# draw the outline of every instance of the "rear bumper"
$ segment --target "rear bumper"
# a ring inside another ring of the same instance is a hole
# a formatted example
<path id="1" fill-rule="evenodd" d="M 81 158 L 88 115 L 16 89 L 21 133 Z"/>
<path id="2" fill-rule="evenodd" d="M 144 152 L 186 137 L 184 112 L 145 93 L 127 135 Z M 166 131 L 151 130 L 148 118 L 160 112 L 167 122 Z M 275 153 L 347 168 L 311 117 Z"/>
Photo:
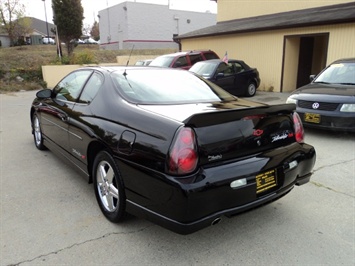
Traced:
<path id="1" fill-rule="evenodd" d="M 306 176 L 300 177 L 297 179 L 295 184 L 298 186 L 308 183 L 310 180 L 312 173 L 307 174 Z"/>
<path id="2" fill-rule="evenodd" d="M 289 146 L 270 151 L 251 158 L 244 159 L 240 161 L 204 169 L 199 173 L 189 179 L 179 180 L 172 177 L 156 177 L 152 175 L 148 177 L 155 184 L 151 187 L 147 182 L 143 189 L 150 192 L 149 196 L 142 197 L 142 192 L 139 196 L 131 190 L 126 191 L 127 198 L 126 211 L 132 214 L 151 221 L 179 234 L 189 234 L 213 224 L 224 216 L 229 217 L 274 201 L 282 197 L 292 190 L 295 185 L 302 185 L 309 182 L 316 157 L 314 148 L 310 145 L 295 143 Z M 277 186 L 261 193 L 257 193 L 257 176 L 270 170 L 274 171 L 277 178 Z M 232 187 L 232 181 L 245 180 L 245 184 L 239 187 Z M 150 191 L 155 190 L 155 194 Z"/>
<path id="3" fill-rule="evenodd" d="M 220 211 L 207 216 L 189 223 L 184 223 L 174 220 L 152 211 L 131 201 L 128 200 L 126 205 L 127 209 L 127 212 L 150 221 L 174 232 L 180 234 L 185 235 L 190 234 L 207 227 L 213 225 L 217 224 L 223 217 L 230 217 L 243 212 L 265 205 L 274 201 L 284 196 L 293 189 L 293 185 L 284 190 L 279 191 L 268 196 L 245 205 L 232 208 Z"/>

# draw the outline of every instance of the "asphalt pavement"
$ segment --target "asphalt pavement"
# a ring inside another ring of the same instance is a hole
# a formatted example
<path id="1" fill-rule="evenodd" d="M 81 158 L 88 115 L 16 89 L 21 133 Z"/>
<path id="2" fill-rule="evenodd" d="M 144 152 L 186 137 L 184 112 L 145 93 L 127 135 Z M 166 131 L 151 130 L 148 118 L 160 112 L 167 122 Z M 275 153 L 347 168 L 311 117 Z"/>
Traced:
<path id="1" fill-rule="evenodd" d="M 354 134 L 320 131 L 306 129 L 306 142 L 314 146 L 317 152 L 317 160 L 310 183 L 294 188 L 288 195 L 273 203 L 235 217 L 222 219 L 221 223 L 186 236 L 179 235 L 162 228 L 145 220 L 130 216 L 121 224 L 112 224 L 104 218 L 96 202 L 93 187 L 49 151 L 40 151 L 35 148 L 31 133 L 29 111 L 35 92 L 21 92 L 0 95 L 0 265 L 260 265 L 354 265 L 355 257 L 355 138 Z M 251 99 L 272 104 L 283 103 L 289 95 L 283 93 L 259 92 Z"/>
<path id="2" fill-rule="evenodd" d="M 275 92 L 271 92 L 257 91 L 256 95 L 252 97 L 248 98 L 244 98 L 246 99 L 254 101 L 257 101 L 269 104 L 276 104 L 285 103 L 287 98 L 291 93 L 286 92 L 286 93 Z"/>

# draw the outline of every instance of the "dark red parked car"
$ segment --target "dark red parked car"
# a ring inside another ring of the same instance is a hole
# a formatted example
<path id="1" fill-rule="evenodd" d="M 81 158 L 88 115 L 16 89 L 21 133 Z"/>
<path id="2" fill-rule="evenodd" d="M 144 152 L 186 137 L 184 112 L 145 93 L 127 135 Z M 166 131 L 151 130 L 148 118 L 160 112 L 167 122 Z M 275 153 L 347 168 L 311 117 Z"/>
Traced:
<path id="1" fill-rule="evenodd" d="M 171 54 L 163 55 L 156 58 L 150 63 L 150 66 L 167 67 L 175 68 L 179 68 L 187 70 L 196 63 L 200 61 L 203 61 L 213 59 L 219 59 L 218 55 L 214 52 L 210 50 L 205 50 L 207 51 L 197 51 L 183 52 L 179 52 Z"/>

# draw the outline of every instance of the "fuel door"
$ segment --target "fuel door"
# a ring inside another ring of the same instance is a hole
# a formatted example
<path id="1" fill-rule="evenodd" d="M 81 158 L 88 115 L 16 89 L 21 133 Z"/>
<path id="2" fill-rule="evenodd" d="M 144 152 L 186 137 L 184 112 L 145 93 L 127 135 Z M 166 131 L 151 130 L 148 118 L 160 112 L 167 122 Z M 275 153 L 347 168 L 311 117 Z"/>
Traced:
<path id="1" fill-rule="evenodd" d="M 119 140 L 118 147 L 119 152 L 126 154 L 131 154 L 136 137 L 136 136 L 133 132 L 129 131 L 124 131 L 121 136 Z"/>

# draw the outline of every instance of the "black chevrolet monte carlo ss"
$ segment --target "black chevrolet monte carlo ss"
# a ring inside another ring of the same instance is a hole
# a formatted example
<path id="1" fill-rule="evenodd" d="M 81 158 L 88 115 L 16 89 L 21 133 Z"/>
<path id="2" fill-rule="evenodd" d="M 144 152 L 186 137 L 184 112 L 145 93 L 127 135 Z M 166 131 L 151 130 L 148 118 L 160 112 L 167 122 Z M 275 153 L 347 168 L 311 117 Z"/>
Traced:
<path id="1" fill-rule="evenodd" d="M 223 216 L 230 216 L 273 201 L 287 194 L 294 186 L 307 183 L 310 179 L 316 156 L 314 148 L 304 142 L 304 133 L 301 121 L 295 110 L 295 104 L 284 104 L 271 106 L 239 99 L 206 80 L 188 71 L 147 67 L 88 67 L 74 71 L 62 79 L 53 90 L 46 89 L 37 92 L 30 113 L 35 146 L 40 150 L 48 148 L 69 163 L 93 183 L 97 200 L 103 214 L 112 222 L 120 222 L 126 212 L 146 219 L 181 234 L 188 234 L 220 221 Z"/>

